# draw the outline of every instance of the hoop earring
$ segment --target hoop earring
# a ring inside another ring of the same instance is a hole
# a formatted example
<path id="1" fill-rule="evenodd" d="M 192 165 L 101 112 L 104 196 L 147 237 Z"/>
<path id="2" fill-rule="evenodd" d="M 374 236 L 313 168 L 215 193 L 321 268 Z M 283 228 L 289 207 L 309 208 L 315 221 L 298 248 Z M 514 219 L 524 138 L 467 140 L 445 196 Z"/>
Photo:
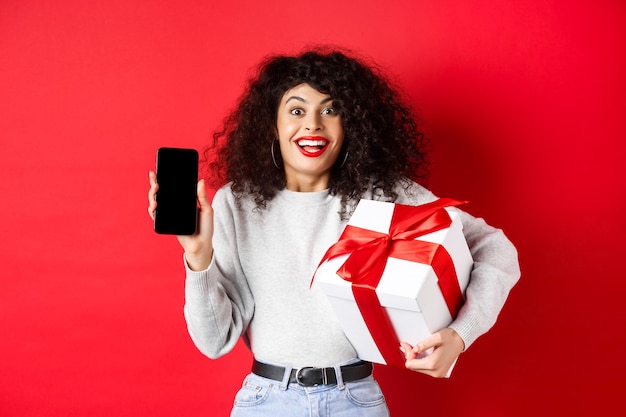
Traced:
<path id="1" fill-rule="evenodd" d="M 350 152 L 346 151 L 344 158 L 342 162 L 339 166 L 339 168 L 342 168 L 345 164 L 349 153 Z"/>
<path id="2" fill-rule="evenodd" d="M 274 143 L 278 141 L 275 139 L 274 139 L 271 145 L 271 152 L 272 160 L 274 165 L 277 169 L 281 169 L 280 168 L 277 163 L 275 158 L 274 147 Z"/>

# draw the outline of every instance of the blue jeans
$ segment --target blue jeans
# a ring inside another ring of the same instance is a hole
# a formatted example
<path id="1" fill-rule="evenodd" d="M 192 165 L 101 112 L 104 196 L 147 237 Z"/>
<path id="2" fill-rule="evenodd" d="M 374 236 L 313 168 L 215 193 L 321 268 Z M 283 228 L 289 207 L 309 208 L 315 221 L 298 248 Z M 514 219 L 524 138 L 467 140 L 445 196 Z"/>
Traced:
<path id="1" fill-rule="evenodd" d="M 384 397 L 377 382 L 370 376 L 356 381 L 344 383 L 338 372 L 338 383 L 313 387 L 303 387 L 296 383 L 288 383 L 288 371 L 282 382 L 261 377 L 250 373 L 245 379 L 242 387 L 236 395 L 231 417 L 263 416 L 268 417 L 278 417 L 283 416 L 298 417 L 389 417 L 389 412 Z"/>

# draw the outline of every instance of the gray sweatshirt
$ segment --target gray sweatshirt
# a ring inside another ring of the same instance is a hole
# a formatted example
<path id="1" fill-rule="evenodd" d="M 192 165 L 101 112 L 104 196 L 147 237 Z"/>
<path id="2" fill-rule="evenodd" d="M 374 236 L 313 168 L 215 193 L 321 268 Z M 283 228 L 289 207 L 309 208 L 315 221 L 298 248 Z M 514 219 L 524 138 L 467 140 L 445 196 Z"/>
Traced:
<path id="1" fill-rule="evenodd" d="M 341 208 L 340 199 L 326 191 L 305 193 L 282 190 L 270 201 L 265 209 L 255 209 L 253 202 L 246 200 L 238 207 L 228 185 L 217 191 L 213 201 L 214 214 L 213 261 L 206 271 L 195 272 L 186 267 L 185 304 L 184 312 L 190 336 L 200 351 L 212 359 L 228 353 L 243 335 L 255 357 L 264 362 L 294 367 L 313 366 L 322 367 L 331 366 L 353 360 L 357 354 L 344 334 L 325 294 L 316 286 L 310 287 L 312 277 L 319 262 L 328 248 L 337 241 L 346 224 L 338 214 Z M 450 326 L 462 337 L 466 348 L 492 327 L 511 289 L 521 276 L 516 249 L 500 230 L 487 225 L 484 221 L 461 211 L 464 233 L 474 260 L 474 267 L 465 294 L 466 300 L 457 317 Z M 431 192 L 412 182 L 408 192 L 399 186 L 397 204 L 420 205 L 437 199 Z M 371 192 L 363 198 L 382 200 L 386 199 Z"/>

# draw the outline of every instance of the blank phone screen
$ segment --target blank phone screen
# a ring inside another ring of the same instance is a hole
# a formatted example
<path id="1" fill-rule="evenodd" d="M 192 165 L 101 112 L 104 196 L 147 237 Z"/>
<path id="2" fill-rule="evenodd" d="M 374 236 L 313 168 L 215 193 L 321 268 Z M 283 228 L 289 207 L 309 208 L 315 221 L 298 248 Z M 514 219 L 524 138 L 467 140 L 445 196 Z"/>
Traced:
<path id="1" fill-rule="evenodd" d="M 157 207 L 155 213 L 155 220 L 154 227 L 156 232 L 161 234 L 190 235 L 195 233 L 197 221 L 197 193 L 196 195 L 198 176 L 198 153 L 195 149 L 173 148 L 160 148 L 157 153 L 157 165 L 156 169 L 158 188 L 156 195 Z"/>

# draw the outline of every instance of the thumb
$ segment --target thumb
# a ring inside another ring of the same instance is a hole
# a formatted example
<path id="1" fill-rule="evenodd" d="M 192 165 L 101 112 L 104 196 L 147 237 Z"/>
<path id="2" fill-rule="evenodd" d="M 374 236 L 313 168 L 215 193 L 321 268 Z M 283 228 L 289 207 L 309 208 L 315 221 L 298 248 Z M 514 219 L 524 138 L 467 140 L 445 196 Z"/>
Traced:
<path id="1" fill-rule="evenodd" d="M 436 347 L 440 344 L 441 340 L 437 333 L 434 333 L 422 340 L 414 346 L 413 351 L 417 354 L 423 353 L 431 349 Z"/>
<path id="2" fill-rule="evenodd" d="M 205 180 L 201 179 L 198 183 L 197 188 L 197 197 L 201 212 L 211 211 L 211 206 L 208 197 L 206 189 Z"/>

